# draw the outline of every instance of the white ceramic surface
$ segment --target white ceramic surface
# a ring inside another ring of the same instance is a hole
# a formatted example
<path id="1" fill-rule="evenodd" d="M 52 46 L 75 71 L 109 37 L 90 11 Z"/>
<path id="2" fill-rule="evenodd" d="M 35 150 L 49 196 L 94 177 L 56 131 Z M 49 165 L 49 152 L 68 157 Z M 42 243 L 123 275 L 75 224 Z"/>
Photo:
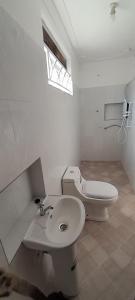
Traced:
<path id="1" fill-rule="evenodd" d="M 53 87 L 48 85 L 46 58 L 43 49 L 43 41 L 41 17 L 42 10 L 42 18 L 50 30 L 56 32 L 58 37 L 61 31 L 63 31 L 61 39 L 67 49 L 64 37 L 65 33 L 64 29 L 59 19 L 57 21 L 57 14 L 53 9 L 52 27 L 55 29 L 50 28 L 50 14 L 41 1 L 37 1 L 33 4 L 32 0 L 26 3 L 15 0 L 11 2 L 2 0 L 0 3 L 0 30 L 1 44 L 0 63 L 1 67 L 0 78 L 0 138 L 1 142 L 0 153 L 0 190 L 2 190 L 34 161 L 40 157 L 41 159 L 44 179 L 46 183 L 46 193 L 53 195 L 61 195 L 61 178 L 67 165 L 72 163 L 77 164 L 79 161 L 79 133 L 78 96 L 77 87 L 74 85 L 74 93 L 73 97 Z M 68 58 L 68 64 L 72 59 L 72 72 L 78 74 L 78 69 L 76 72 L 76 59 L 69 49 Z M 46 1 L 48 6 L 51 1 Z M 33 13 L 31 17 L 31 6 Z"/>
<path id="2" fill-rule="evenodd" d="M 132 127 L 128 128 L 128 134 L 126 142 L 123 145 L 122 158 L 122 162 L 125 170 L 128 175 L 128 177 L 130 180 L 130 182 L 135 192 L 135 80 L 131 81 L 126 88 L 126 99 L 129 101 L 133 101 L 132 119 Z"/>
<path id="3" fill-rule="evenodd" d="M 117 188 L 116 190 L 113 186 L 113 188 L 116 193 L 115 195 L 114 193 L 114 197 L 111 196 L 107 198 L 99 198 L 95 196 L 92 197 L 85 194 L 83 187 L 87 184 L 91 183 L 93 181 L 86 181 L 82 176 L 78 176 L 79 172 L 79 168 L 77 167 L 69 167 L 63 177 L 62 183 L 63 189 L 63 194 L 67 195 L 71 195 L 76 197 L 80 199 L 83 203 L 85 207 L 86 211 L 86 219 L 90 220 L 101 221 L 105 221 L 107 220 L 109 216 L 108 211 L 108 207 L 112 206 L 117 200 L 118 196 Z M 101 184 L 100 180 L 99 184 Z M 97 183 L 98 184 L 98 180 Z"/>
<path id="4" fill-rule="evenodd" d="M 81 160 L 96 161 L 115 161 L 120 160 L 121 156 L 121 144 L 118 143 L 118 134 L 117 136 L 118 129 L 117 127 L 113 127 L 107 130 L 104 129 L 104 127 L 114 124 L 118 123 L 119 125 L 120 121 L 110 120 L 105 121 L 104 119 L 105 109 L 105 104 L 118 103 L 122 102 L 124 98 L 124 85 L 110 85 L 110 86 L 90 88 L 87 86 L 83 88 L 80 88 L 80 95 L 79 93 L 80 100 L 79 105 L 80 103 L 80 144 L 81 142 L 80 150 L 80 154 Z M 115 113 L 115 119 L 117 116 Z"/>
<path id="5" fill-rule="evenodd" d="M 85 219 L 85 211 L 83 203 L 77 198 L 72 196 L 68 196 L 64 195 L 65 196 L 60 196 L 54 205 L 52 204 L 54 210 L 50 210 L 49 213 L 44 216 L 40 216 L 39 211 L 35 218 L 32 222 L 24 238 L 23 242 L 27 247 L 43 251 L 49 251 L 57 249 L 61 249 L 69 246 L 74 244 L 79 237 L 84 225 Z M 64 223 L 67 225 L 67 229 L 64 231 L 60 231 L 60 225 Z"/>

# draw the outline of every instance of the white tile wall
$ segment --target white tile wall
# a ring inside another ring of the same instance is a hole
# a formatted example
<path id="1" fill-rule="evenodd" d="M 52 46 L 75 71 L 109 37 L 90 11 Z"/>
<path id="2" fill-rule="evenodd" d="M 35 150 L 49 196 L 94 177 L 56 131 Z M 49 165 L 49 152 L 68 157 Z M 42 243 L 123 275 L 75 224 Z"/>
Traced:
<path id="1" fill-rule="evenodd" d="M 0 208 L 1 206 L 0 213 L 0 239 L 4 239 L 13 226 L 22 214 L 25 209 L 30 202 L 32 198 L 32 194 L 31 187 L 29 181 L 28 173 L 26 171 L 20 176 L 2 192 L 0 194 Z"/>
<path id="2" fill-rule="evenodd" d="M 117 86 L 109 86 L 93 88 L 86 88 L 80 89 L 80 122 L 81 126 L 80 130 L 81 136 L 81 160 L 120 160 L 121 156 L 121 146 L 118 141 L 118 137 L 117 134 L 118 128 L 116 127 L 105 130 L 104 127 L 114 124 L 120 124 L 120 121 L 112 120 L 104 121 L 104 104 L 111 103 L 118 103 L 124 100 L 124 91 L 125 85 L 119 85 Z"/>
<path id="3" fill-rule="evenodd" d="M 61 178 L 68 164 L 77 164 L 79 160 L 79 137 L 78 114 L 78 98 L 76 82 L 77 68 L 76 58 L 67 37 L 65 39 L 65 32 L 54 6 L 53 15 L 45 7 L 42 1 L 35 1 L 31 0 L 27 1 L 15 0 L 10 1 L 0 0 L 0 66 L 1 64 L 0 73 L 0 191 L 4 188 L 24 170 L 40 157 L 42 162 L 43 174 L 47 194 L 61 194 Z M 75 92 L 73 97 L 70 96 L 52 87 L 47 85 L 47 72 L 45 56 L 43 47 L 41 16 L 43 17 L 46 24 L 59 42 L 61 41 L 67 51 L 68 55 L 72 62 L 72 70 L 74 81 Z M 49 275 L 52 269 L 50 257 L 44 256 L 39 263 L 35 252 L 30 252 L 22 246 L 17 253 L 10 266 L 11 269 L 36 284 L 47 292 L 47 287 Z M 18 205 L 16 192 L 10 201 L 3 197 L 0 203 L 3 216 L 0 215 L 0 223 L 4 222 L 5 229 L 4 230 L 6 235 L 11 224 L 16 218 L 15 210 L 18 212 L 25 207 L 25 200 L 21 198 L 24 202 Z M 0 233 L 4 236 L 3 229 Z M 2 218 L 5 214 L 6 218 Z M 12 213 L 13 219 L 11 218 Z"/>
<path id="4" fill-rule="evenodd" d="M 9 106 L 7 101 L 1 101 L 0 99 L 0 168 L 1 172 L 0 181 L 0 190 L 6 185 L 8 184 L 8 179 L 12 177 L 12 174 L 13 170 L 17 168 L 16 155 L 15 151 L 16 147 L 15 142 L 15 137 L 14 130 L 12 124 L 11 117 L 9 111 Z M 11 163 L 12 161 L 12 165 Z"/>
<path id="5" fill-rule="evenodd" d="M 41 86 L 40 80 L 43 80 L 42 73 L 42 69 L 43 69 L 40 58 L 41 52 L 40 48 L 27 36 L 23 30 L 20 30 L 20 27 L 6 14 L 2 8 L 0 8 L 0 28 L 1 44 L 0 63 L 1 67 L 0 78 L 0 91 L 1 89 L 0 98 L 2 99 L 6 99 L 18 101 L 31 101 L 39 98 L 39 86 Z"/>
<path id="6" fill-rule="evenodd" d="M 5 115 L 2 119 L 2 126 L 7 127 L 6 130 L 11 131 L 5 144 L 5 133 L 2 129 L 3 152 L 0 151 L 0 161 L 2 161 L 2 167 L 0 170 L 0 189 L 2 189 L 25 169 L 35 160 L 39 157 L 41 157 L 43 168 L 44 177 L 46 181 L 46 192 L 49 194 L 61 194 L 61 178 L 68 164 L 75 164 L 79 162 L 78 107 L 78 102 L 76 88 L 74 90 L 74 96 L 72 97 L 48 85 L 47 80 L 46 58 L 43 49 L 43 42 L 40 35 L 39 38 L 40 47 L 37 43 L 37 36 L 34 41 L 27 33 L 27 27 L 25 32 L 1 7 L 0 9 L 0 24 L 2 39 L 2 50 L 0 56 L 0 62 L 3 71 L 0 74 L 0 110 L 5 110 Z M 37 19 L 37 7 L 36 5 L 35 21 L 42 31 L 41 20 Z M 15 0 L 14 0 L 15 10 L 15 19 L 17 15 L 16 9 L 20 9 Z M 11 16 L 14 9 L 6 4 L 6 10 L 11 11 Z M 2 105 L 1 99 L 5 99 Z M 5 6 L 3 0 L 1 5 Z M 10 164 L 11 168 L 7 168 Z"/>
<path id="7" fill-rule="evenodd" d="M 134 68 L 135 70 L 135 61 L 134 56 L 130 56 L 126 57 L 122 57 L 114 59 L 97 61 L 85 62 L 81 64 L 80 69 L 80 80 L 79 85 L 81 88 L 100 87 L 109 86 L 114 85 L 114 86 L 123 84 L 127 84 L 134 77 L 135 73 Z"/>
<path id="8" fill-rule="evenodd" d="M 135 191 L 135 124 L 134 126 L 135 122 L 135 80 L 133 80 L 133 81 L 129 83 L 126 89 L 126 98 L 128 101 L 132 101 L 134 104 L 133 103 L 132 118 L 132 123 L 131 121 L 132 127 L 127 129 L 127 138 L 122 148 L 122 160 L 125 170 L 128 175 L 133 188 L 134 188 Z"/>

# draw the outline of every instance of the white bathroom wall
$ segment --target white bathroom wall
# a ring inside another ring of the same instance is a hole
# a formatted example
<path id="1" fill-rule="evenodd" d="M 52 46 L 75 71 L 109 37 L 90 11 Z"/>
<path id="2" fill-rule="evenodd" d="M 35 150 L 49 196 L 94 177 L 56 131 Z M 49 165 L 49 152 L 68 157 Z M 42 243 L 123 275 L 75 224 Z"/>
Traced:
<path id="1" fill-rule="evenodd" d="M 124 91 L 125 85 L 120 85 L 108 86 L 88 88 L 90 87 L 80 89 L 80 136 L 81 136 L 80 140 L 81 146 L 80 144 L 81 152 L 81 160 L 93 160 L 104 161 L 108 160 L 112 161 L 121 160 L 121 146 L 118 140 L 118 133 L 119 127 L 113 127 L 106 130 L 105 131 L 104 127 L 114 124 L 120 124 L 120 120 L 110 120 L 104 121 L 104 105 L 108 103 L 119 103 L 123 101 L 124 97 Z M 117 119 L 117 113 L 116 116 Z"/>
<path id="2" fill-rule="evenodd" d="M 126 172 L 127 173 L 133 188 L 135 189 L 135 79 L 129 83 L 126 88 L 126 93 L 125 95 L 127 100 L 132 101 L 134 104 L 133 103 L 132 118 L 132 124 L 131 122 L 132 127 L 127 129 L 128 134 L 126 142 L 123 144 L 122 151 L 122 162 Z"/>
<path id="3" fill-rule="evenodd" d="M 80 88 L 88 88 L 93 87 L 108 86 L 126 84 L 134 77 L 135 73 L 135 57 L 133 56 L 129 56 L 131 57 L 120 58 L 109 60 L 103 61 L 99 61 L 82 63 L 80 66 L 80 73 L 79 84 Z"/>
<path id="4" fill-rule="evenodd" d="M 8 30 L 6 48 L 8 48 L 8 42 L 11 47 L 9 50 L 4 49 L 4 37 L 3 40 L 2 64 L 3 70 L 1 74 L 0 110 L 1 118 L 1 135 L 2 147 L 0 151 L 0 160 L 2 164 L 0 177 L 1 189 L 4 187 L 37 158 L 41 157 L 43 173 L 45 179 L 46 193 L 51 194 L 61 194 L 61 177 L 64 172 L 66 167 L 70 164 L 78 164 L 79 160 L 79 151 L 78 106 L 77 71 L 77 62 L 69 41 L 54 7 L 50 14 L 52 7 L 47 6 L 47 1 L 34 1 L 30 0 L 23 2 L 20 0 L 6 1 L 0 0 L 0 5 L 15 21 L 12 33 L 6 19 L 5 22 L 6 26 L 0 30 Z M 62 41 L 62 49 L 66 49 L 66 54 L 71 58 L 74 84 L 74 97 L 70 96 L 53 87 L 47 85 L 47 76 L 46 59 L 43 50 L 42 28 L 41 19 L 43 19 L 45 23 L 50 29 L 59 43 Z M 3 63 L 4 56 L 8 59 L 8 63 Z M 16 55 L 16 63 L 13 68 L 15 57 Z M 11 58 L 8 54 L 11 50 Z M 22 45 L 21 50 L 18 45 Z M 13 52 L 14 54 L 14 62 L 13 59 Z"/>
<path id="5" fill-rule="evenodd" d="M 28 172 L 25 171 L 13 182 L 6 189 L 0 193 L 0 202 L 1 206 L 0 215 L 0 239 L 4 239 L 8 234 L 11 228 L 16 222 L 30 202 L 32 198 L 32 194 L 29 176 L 28 177 Z"/>
<path id="6" fill-rule="evenodd" d="M 0 73 L 0 167 L 0 190 L 2 190 L 13 180 L 37 159 L 40 157 L 41 159 L 46 194 L 61 194 L 61 178 L 67 166 L 71 164 L 79 164 L 79 137 L 78 114 L 78 97 L 77 62 L 74 54 L 59 17 L 54 7 L 50 7 L 48 1 L 18 0 L 0 0 Z M 73 97 L 47 84 L 47 70 L 45 54 L 43 50 L 42 25 L 41 19 L 43 19 L 45 24 L 49 27 L 58 42 L 68 57 L 68 61 L 71 61 L 73 75 L 74 95 Z M 10 270 L 14 271 L 40 287 L 47 293 L 49 276 L 52 271 L 52 263 L 50 257 L 45 255 L 38 257 L 36 252 L 28 250 L 21 246 L 10 266 Z M 0 250 L 0 264 L 8 265 L 2 247 Z M 18 206 L 21 207 L 22 198 L 18 196 Z M 14 202 L 9 204 L 13 207 L 8 214 L 14 211 Z M 15 299 L 20 299 L 20 297 L 12 298 Z M 53 9 L 53 13 L 49 10 Z"/>
<path id="7" fill-rule="evenodd" d="M 135 59 L 134 55 L 129 57 L 126 57 L 103 61 L 83 62 L 80 65 L 79 79 L 80 95 L 80 121 L 81 127 L 80 131 L 81 141 L 81 160 L 121 160 L 121 150 L 122 148 L 119 142 L 118 127 L 114 127 L 106 130 L 104 130 L 104 127 L 114 124 L 118 124 L 119 122 L 114 120 L 110 121 L 104 121 L 104 104 L 111 103 L 119 102 L 123 101 L 124 97 L 124 90 L 126 85 L 135 75 Z"/>

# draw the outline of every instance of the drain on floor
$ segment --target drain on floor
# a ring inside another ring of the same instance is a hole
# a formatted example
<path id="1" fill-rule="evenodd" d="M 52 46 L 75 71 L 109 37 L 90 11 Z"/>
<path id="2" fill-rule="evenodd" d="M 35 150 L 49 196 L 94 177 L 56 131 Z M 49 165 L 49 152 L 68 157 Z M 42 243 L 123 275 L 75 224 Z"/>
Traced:
<path id="1" fill-rule="evenodd" d="M 66 231 L 68 228 L 68 224 L 64 223 L 61 223 L 59 226 L 60 231 Z"/>

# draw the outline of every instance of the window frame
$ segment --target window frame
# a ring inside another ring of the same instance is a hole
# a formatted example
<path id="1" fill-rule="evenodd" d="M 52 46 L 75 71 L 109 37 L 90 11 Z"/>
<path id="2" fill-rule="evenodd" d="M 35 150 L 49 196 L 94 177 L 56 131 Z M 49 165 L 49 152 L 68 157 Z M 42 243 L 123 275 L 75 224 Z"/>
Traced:
<path id="1" fill-rule="evenodd" d="M 45 55 L 46 53 L 47 70 L 48 80 L 48 84 L 53 86 L 73 96 L 73 88 L 72 77 L 70 73 L 68 72 L 67 67 L 67 61 L 65 57 L 63 56 L 62 56 L 66 63 L 66 64 L 62 62 L 59 59 L 52 51 L 45 42 L 44 40 L 44 36 L 43 34 L 44 49 Z M 48 33 L 47 33 L 50 38 L 50 39 L 54 44 L 55 46 L 55 43 L 49 35 Z M 44 27 L 44 25 L 42 25 L 43 30 L 46 32 L 47 32 Z M 57 49 L 59 48 L 56 45 Z M 60 51 L 59 53 L 61 53 Z M 63 71 L 63 75 L 62 73 Z M 66 65 L 66 68 L 65 66 Z"/>
<path id="2" fill-rule="evenodd" d="M 47 45 L 47 46 L 51 51 L 57 58 L 62 64 L 65 68 L 66 70 L 67 68 L 67 60 L 63 53 L 57 45 L 57 44 L 47 31 L 48 30 L 46 30 L 44 25 L 42 25 L 43 37 L 44 44 Z"/>

